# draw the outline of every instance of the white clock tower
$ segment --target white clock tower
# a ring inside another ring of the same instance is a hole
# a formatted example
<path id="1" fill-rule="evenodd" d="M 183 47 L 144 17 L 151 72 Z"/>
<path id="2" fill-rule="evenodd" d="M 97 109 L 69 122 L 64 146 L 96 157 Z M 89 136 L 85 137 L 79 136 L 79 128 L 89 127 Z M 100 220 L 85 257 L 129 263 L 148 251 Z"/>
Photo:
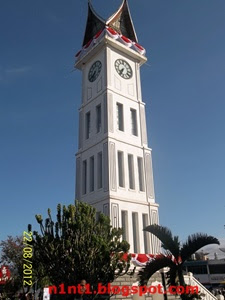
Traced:
<path id="1" fill-rule="evenodd" d="M 145 113 L 145 103 L 142 102 L 140 72 L 140 66 L 146 62 L 145 51 L 137 42 L 137 38 L 129 10 L 127 1 L 123 0 L 122 6 L 106 21 L 97 15 L 89 1 L 88 6 L 88 16 L 82 51 L 77 54 L 75 67 L 82 71 L 82 102 L 79 112 L 79 147 L 76 157 L 76 199 L 86 202 L 110 217 L 112 226 L 124 228 L 123 238 L 131 244 L 130 253 L 159 253 L 159 241 L 149 233 L 143 232 L 143 228 L 150 224 L 158 223 L 158 206 L 155 202 L 151 150 L 148 146 Z"/>

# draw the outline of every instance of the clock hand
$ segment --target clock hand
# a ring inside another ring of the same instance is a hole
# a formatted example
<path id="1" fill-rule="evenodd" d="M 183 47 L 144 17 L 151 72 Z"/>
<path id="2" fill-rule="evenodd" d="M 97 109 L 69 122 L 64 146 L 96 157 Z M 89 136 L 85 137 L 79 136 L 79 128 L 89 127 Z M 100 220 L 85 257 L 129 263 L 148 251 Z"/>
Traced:
<path id="1" fill-rule="evenodd" d="M 91 79 L 93 79 L 96 73 L 96 70 L 95 70 L 91 77 Z"/>
<path id="2" fill-rule="evenodd" d="M 120 72 L 120 76 L 123 72 L 124 70 L 124 68 L 125 67 L 121 68 Z"/>

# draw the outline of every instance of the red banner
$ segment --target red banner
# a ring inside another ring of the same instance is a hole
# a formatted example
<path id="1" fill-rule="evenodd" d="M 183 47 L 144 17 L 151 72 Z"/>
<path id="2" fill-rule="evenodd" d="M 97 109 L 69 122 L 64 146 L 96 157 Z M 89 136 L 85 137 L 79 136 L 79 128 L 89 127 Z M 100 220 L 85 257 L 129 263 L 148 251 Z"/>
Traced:
<path id="1" fill-rule="evenodd" d="M 8 266 L 4 266 L 4 264 L 0 269 L 0 284 L 5 284 L 10 278 L 10 271 Z"/>

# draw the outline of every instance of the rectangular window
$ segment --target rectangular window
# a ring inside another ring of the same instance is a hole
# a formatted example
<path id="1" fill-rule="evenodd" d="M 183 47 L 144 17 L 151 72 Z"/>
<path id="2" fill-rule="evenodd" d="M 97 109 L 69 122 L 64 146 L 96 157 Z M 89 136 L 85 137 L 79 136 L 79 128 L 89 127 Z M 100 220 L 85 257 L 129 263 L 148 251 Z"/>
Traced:
<path id="1" fill-rule="evenodd" d="M 128 241 L 128 213 L 127 211 L 123 211 L 122 209 L 121 214 L 121 223 L 123 232 L 122 237 L 123 240 Z"/>
<path id="2" fill-rule="evenodd" d="M 224 274 L 225 272 L 225 264 L 220 264 L 222 265 L 216 264 L 215 265 L 211 265 L 207 266 L 209 267 L 210 274 Z"/>
<path id="3" fill-rule="evenodd" d="M 97 133 L 101 131 L 101 122 L 102 124 L 101 116 L 101 105 L 98 105 L 96 108 L 96 131 Z"/>
<path id="4" fill-rule="evenodd" d="M 120 187 L 124 187 L 125 186 L 124 181 L 124 156 L 123 152 L 119 151 L 118 152 L 118 171 L 119 185 Z"/>
<path id="5" fill-rule="evenodd" d="M 118 130 L 123 131 L 124 131 L 124 127 L 123 112 L 123 105 L 119 103 L 117 103 L 117 120 Z"/>
<path id="6" fill-rule="evenodd" d="M 86 138 L 87 140 L 90 136 L 90 129 L 91 125 L 90 127 L 91 123 L 90 125 L 91 121 L 91 116 L 89 111 L 87 114 L 86 112 L 86 117 L 85 121 L 86 125 L 85 123 L 86 127 Z"/>
<path id="7" fill-rule="evenodd" d="M 98 189 L 102 188 L 103 175 L 102 164 L 102 152 L 99 152 L 97 158 L 97 185 Z"/>
<path id="8" fill-rule="evenodd" d="M 139 189 L 140 191 L 144 191 L 144 180 L 143 165 L 143 158 L 139 157 L 137 159 L 138 164 L 138 168 L 139 184 Z"/>
<path id="9" fill-rule="evenodd" d="M 131 115 L 131 131 L 132 135 L 138 136 L 136 135 L 138 135 L 137 126 L 137 111 L 134 109 L 130 109 Z"/>
<path id="10" fill-rule="evenodd" d="M 201 266 L 187 266 L 188 273 L 189 272 L 190 272 L 194 274 L 208 274 L 207 269 L 207 265 L 203 265 Z M 221 270 L 218 270 L 218 274 L 224 274 L 219 271 Z M 210 274 L 214 274 L 212 273 L 210 272 Z"/>
<path id="11" fill-rule="evenodd" d="M 133 241 L 134 249 L 134 253 L 138 253 L 140 252 L 139 241 L 139 236 L 138 219 L 138 214 L 137 212 L 133 212 L 132 214 L 132 218 L 133 234 Z"/>
<path id="12" fill-rule="evenodd" d="M 87 161 L 85 161 L 87 160 L 83 161 L 82 174 L 82 180 L 83 178 L 82 183 L 82 190 L 83 194 L 86 194 L 87 192 Z"/>
<path id="13" fill-rule="evenodd" d="M 135 189 L 135 183 L 134 174 L 134 170 L 133 155 L 129 154 L 128 155 L 128 165 L 129 181 L 129 188 L 131 189 Z"/>
<path id="14" fill-rule="evenodd" d="M 95 178 L 94 173 L 94 157 L 93 155 L 90 159 L 90 181 L 89 179 L 90 185 L 90 192 L 94 191 L 94 176 Z"/>
<path id="15" fill-rule="evenodd" d="M 148 238 L 150 238 L 149 234 L 150 236 L 150 233 L 146 231 L 143 231 L 144 245 L 145 254 L 149 254 L 150 252 L 150 239 Z M 148 222 L 148 214 L 142 214 L 143 228 L 143 229 L 147 227 L 149 225 Z"/>

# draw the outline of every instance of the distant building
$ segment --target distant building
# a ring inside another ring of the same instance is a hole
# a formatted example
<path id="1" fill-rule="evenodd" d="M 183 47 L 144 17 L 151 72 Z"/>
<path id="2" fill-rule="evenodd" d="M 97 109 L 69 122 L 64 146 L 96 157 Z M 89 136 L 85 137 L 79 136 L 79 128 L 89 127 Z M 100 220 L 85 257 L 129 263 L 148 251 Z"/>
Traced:
<path id="1" fill-rule="evenodd" d="M 185 262 L 184 266 L 186 271 L 188 272 L 192 272 L 195 278 L 201 283 L 207 287 L 216 287 L 220 285 L 221 284 L 225 283 L 225 259 L 220 259 L 222 260 L 197 260 L 189 261 Z"/>

